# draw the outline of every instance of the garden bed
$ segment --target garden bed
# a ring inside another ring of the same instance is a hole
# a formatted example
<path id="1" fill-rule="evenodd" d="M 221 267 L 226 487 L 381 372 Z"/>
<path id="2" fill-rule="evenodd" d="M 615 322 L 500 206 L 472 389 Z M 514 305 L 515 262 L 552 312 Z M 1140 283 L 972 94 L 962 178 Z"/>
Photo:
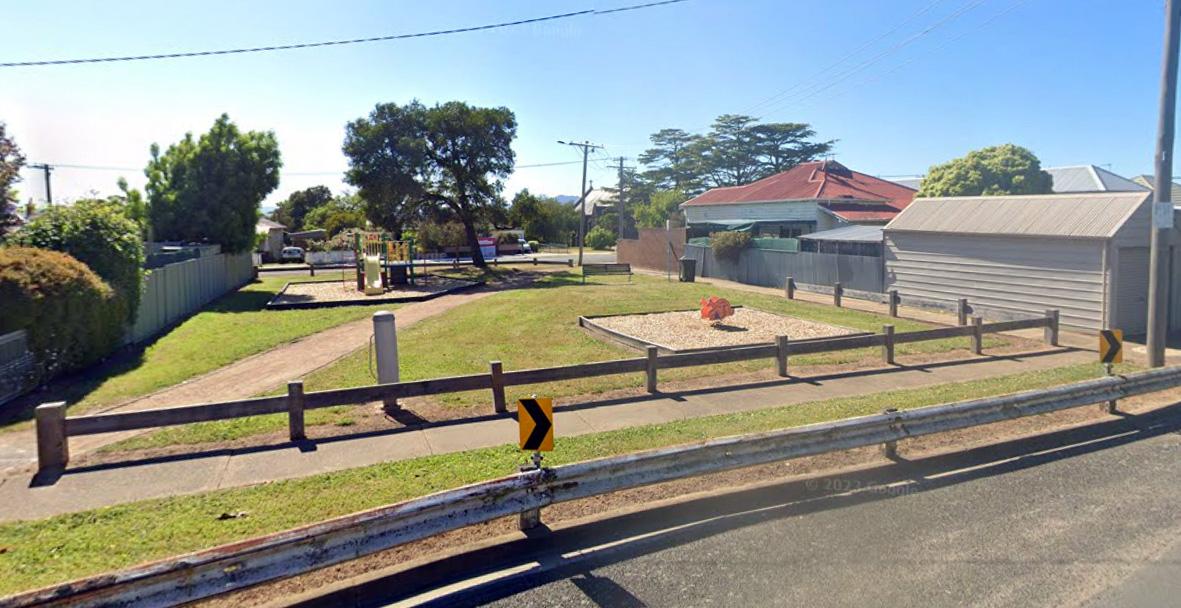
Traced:
<path id="1" fill-rule="evenodd" d="M 777 336 L 784 335 L 794 342 L 834 337 L 867 334 L 852 329 L 744 307 L 734 307 L 734 315 L 715 325 L 702 320 L 698 310 L 592 317 L 579 317 L 579 325 L 595 335 L 636 348 L 655 346 L 663 353 L 682 353 L 695 351 L 773 343 Z"/>
<path id="2" fill-rule="evenodd" d="M 328 279 L 323 281 L 290 283 L 266 305 L 266 309 L 290 309 L 414 302 L 427 300 L 447 294 L 484 285 L 484 281 L 469 281 L 433 275 L 416 278 L 415 285 L 400 285 L 382 294 L 367 296 L 356 288 L 355 277 L 349 276 L 344 279 Z"/>

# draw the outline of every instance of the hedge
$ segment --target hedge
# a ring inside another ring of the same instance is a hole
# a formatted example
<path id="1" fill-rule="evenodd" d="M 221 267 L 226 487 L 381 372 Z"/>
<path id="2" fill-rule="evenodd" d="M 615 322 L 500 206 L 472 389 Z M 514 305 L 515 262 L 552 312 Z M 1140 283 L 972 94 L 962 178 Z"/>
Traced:
<path id="1" fill-rule="evenodd" d="M 718 259 L 730 261 L 737 261 L 742 251 L 751 245 L 752 240 L 750 233 L 746 232 L 728 231 L 710 233 L 710 245 L 715 255 Z"/>
<path id="2" fill-rule="evenodd" d="M 69 255 L 43 249 L 23 247 L 2 247 L 0 251 L 0 300 L 3 304 L 3 312 L 0 316 L 0 334 L 22 329 L 27 330 L 29 347 L 37 362 L 36 380 L 42 382 L 62 373 L 82 368 L 98 361 L 117 347 L 123 335 L 126 312 L 124 300 L 116 296 L 114 290 L 86 265 Z"/>
<path id="3" fill-rule="evenodd" d="M 77 201 L 71 205 L 50 208 L 8 238 L 8 244 L 47 249 L 66 253 L 85 264 L 112 287 L 125 300 L 126 322 L 133 322 L 141 296 L 145 253 L 139 225 L 128 217 L 120 205 L 107 201 L 90 199 Z"/>

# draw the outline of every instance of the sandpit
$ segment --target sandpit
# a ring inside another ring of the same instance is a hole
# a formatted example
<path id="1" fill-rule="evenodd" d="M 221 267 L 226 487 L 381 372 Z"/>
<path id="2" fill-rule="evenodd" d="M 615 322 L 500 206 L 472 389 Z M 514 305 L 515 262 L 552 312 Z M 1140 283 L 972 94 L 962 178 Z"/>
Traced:
<path id="1" fill-rule="evenodd" d="M 669 351 L 677 352 L 713 348 L 773 343 L 777 336 L 785 335 L 794 340 L 799 340 L 850 335 L 861 333 L 847 328 L 741 307 L 733 309 L 736 313 L 714 328 L 700 318 L 699 310 L 597 317 L 583 320 L 583 326 L 596 326 L 623 337 L 625 342 L 637 341 Z"/>
<path id="2" fill-rule="evenodd" d="M 268 303 L 267 308 L 274 309 L 297 308 L 312 308 L 334 306 L 422 301 L 453 292 L 474 287 L 483 284 L 477 281 L 468 281 L 437 276 L 419 277 L 415 285 L 399 285 L 383 294 L 368 296 L 356 289 L 355 279 L 349 277 L 345 280 L 329 280 L 316 282 L 290 283 Z"/>

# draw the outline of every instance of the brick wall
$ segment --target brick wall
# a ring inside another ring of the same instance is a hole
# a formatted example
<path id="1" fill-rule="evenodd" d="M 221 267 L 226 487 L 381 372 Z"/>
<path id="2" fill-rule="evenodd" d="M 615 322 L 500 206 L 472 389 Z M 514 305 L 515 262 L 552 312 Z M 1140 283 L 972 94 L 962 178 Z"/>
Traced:
<path id="1" fill-rule="evenodd" d="M 628 263 L 633 266 L 659 270 L 665 270 L 669 263 L 669 242 L 671 242 L 677 259 L 683 255 L 686 241 L 686 228 L 674 228 L 668 231 L 661 229 L 647 229 L 643 228 L 638 230 L 638 239 L 622 239 L 618 241 L 616 252 L 617 261 Z M 676 263 L 674 258 L 672 267 L 673 273 L 677 272 Z"/>

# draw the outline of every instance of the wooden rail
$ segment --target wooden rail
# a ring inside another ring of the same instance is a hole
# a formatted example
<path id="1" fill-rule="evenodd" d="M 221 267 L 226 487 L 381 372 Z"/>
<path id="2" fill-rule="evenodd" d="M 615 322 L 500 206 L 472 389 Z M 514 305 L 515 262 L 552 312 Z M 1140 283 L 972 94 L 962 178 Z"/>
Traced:
<path id="1" fill-rule="evenodd" d="M 655 346 L 649 346 L 645 357 L 504 372 L 500 361 L 491 362 L 489 373 L 420 380 L 304 393 L 301 380 L 291 382 L 285 395 L 128 412 L 66 417 L 64 403 L 43 404 L 35 411 L 39 470 L 62 468 L 68 463 L 68 437 L 74 436 L 161 427 L 266 414 L 287 413 L 292 440 L 303 438 L 303 414 L 304 410 L 430 395 L 480 390 L 492 390 L 495 414 L 506 412 L 505 387 L 628 373 L 644 373 L 648 392 L 658 393 L 658 370 L 773 358 L 780 376 L 787 376 L 788 360 L 791 356 L 881 347 L 884 364 L 893 364 L 895 344 L 963 337 L 969 337 L 973 353 L 981 353 L 983 334 L 1041 327 L 1045 329 L 1044 340 L 1051 345 L 1058 345 L 1058 312 L 1050 309 L 1044 317 L 987 323 L 974 316 L 971 324 L 895 334 L 893 326 L 885 325 L 881 333 L 792 342 L 782 335 L 773 344 L 727 348 L 687 353 L 660 355 Z"/>

